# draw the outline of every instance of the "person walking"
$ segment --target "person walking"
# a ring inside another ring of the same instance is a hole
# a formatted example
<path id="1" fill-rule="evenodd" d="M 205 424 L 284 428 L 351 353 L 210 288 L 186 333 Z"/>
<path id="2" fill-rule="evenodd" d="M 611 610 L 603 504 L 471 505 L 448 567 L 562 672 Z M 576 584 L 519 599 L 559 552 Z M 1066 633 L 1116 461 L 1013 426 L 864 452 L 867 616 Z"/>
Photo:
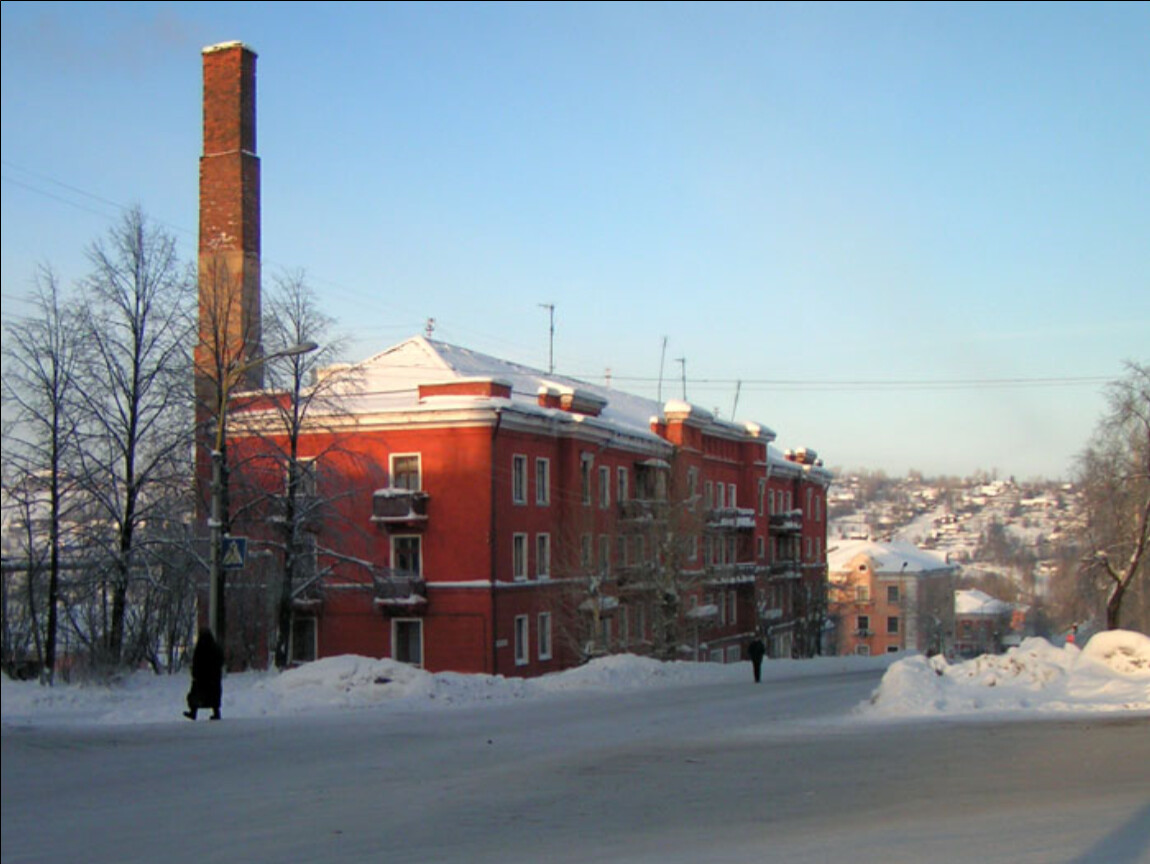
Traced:
<path id="1" fill-rule="evenodd" d="M 766 653 L 765 646 L 761 638 L 756 636 L 748 646 L 748 654 L 752 664 L 754 679 L 755 683 L 761 683 L 761 672 L 763 659 Z"/>
<path id="2" fill-rule="evenodd" d="M 184 712 L 184 716 L 194 721 L 200 708 L 212 709 L 211 720 L 221 720 L 220 708 L 222 700 L 222 678 L 224 662 L 224 656 L 210 629 L 205 628 L 200 631 L 193 655 L 191 688 L 187 696 L 188 710 Z"/>

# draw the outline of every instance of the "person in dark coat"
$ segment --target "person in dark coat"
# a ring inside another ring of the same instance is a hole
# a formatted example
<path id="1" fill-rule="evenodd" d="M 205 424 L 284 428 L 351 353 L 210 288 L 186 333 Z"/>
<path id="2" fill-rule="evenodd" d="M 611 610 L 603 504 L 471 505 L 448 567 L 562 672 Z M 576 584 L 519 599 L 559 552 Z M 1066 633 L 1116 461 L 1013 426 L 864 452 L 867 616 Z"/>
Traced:
<path id="1" fill-rule="evenodd" d="M 222 697 L 222 676 L 224 661 L 224 654 L 209 629 L 205 628 L 200 631 L 194 651 L 192 663 L 192 685 L 187 697 L 188 710 L 183 713 L 188 719 L 195 720 L 199 708 L 212 709 L 211 720 L 221 719 L 220 708 Z"/>
<path id="2" fill-rule="evenodd" d="M 755 683 L 761 683 L 761 672 L 763 659 L 766 653 L 765 646 L 761 638 L 757 637 L 748 645 L 748 654 L 752 664 Z"/>

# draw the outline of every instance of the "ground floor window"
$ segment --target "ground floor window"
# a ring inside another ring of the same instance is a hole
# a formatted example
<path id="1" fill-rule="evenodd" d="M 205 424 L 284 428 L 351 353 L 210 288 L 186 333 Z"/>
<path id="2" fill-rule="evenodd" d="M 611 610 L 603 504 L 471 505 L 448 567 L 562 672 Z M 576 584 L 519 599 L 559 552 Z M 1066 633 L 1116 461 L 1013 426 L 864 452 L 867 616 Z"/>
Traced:
<path id="1" fill-rule="evenodd" d="M 312 617 L 298 617 L 293 619 L 291 626 L 290 641 L 290 662 L 295 663 L 301 663 L 315 661 L 317 652 L 317 636 L 316 619 Z"/>
<path id="2" fill-rule="evenodd" d="M 514 647 L 515 653 L 515 661 L 516 665 L 523 665 L 527 664 L 529 659 L 528 654 L 529 625 L 527 616 L 516 616 L 514 624 L 515 643 Z"/>
<path id="3" fill-rule="evenodd" d="M 397 619 L 392 621 L 392 656 L 396 661 L 419 666 L 423 664 L 423 648 L 422 644 L 423 634 L 423 622 L 418 619 Z"/>

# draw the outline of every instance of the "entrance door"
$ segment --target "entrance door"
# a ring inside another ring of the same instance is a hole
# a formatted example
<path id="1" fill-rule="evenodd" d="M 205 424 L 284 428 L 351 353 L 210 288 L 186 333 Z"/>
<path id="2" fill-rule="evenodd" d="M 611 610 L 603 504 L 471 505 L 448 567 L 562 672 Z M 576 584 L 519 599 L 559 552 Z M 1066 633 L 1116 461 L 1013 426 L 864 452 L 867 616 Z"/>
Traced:
<path id="1" fill-rule="evenodd" d="M 422 666 L 422 620 L 416 619 L 397 619 L 392 622 L 392 655 L 395 660 L 417 666 Z"/>

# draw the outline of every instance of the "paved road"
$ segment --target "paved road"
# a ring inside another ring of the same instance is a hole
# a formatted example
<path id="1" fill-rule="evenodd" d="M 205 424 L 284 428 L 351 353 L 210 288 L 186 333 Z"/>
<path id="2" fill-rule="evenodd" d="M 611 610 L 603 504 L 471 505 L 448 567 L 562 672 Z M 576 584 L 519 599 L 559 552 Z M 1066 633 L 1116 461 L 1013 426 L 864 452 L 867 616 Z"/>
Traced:
<path id="1" fill-rule="evenodd" d="M 391 862 L 806 862 L 1150 862 L 1150 718 L 994 723 L 863 723 L 847 715 L 877 684 L 878 672 L 754 684 L 730 684 L 413 714 L 350 713 L 344 716 L 93 730 L 3 730 L 3 862 Z"/>

